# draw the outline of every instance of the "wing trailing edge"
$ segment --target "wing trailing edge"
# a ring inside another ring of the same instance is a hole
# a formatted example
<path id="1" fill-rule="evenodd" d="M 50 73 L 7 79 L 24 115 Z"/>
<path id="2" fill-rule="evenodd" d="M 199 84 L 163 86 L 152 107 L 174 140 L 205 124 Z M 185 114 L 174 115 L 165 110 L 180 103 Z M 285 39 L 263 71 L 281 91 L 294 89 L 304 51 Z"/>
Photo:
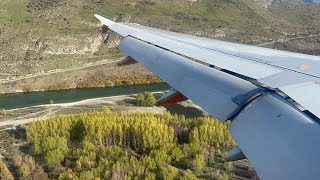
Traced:
<path id="1" fill-rule="evenodd" d="M 319 124 L 315 122 L 304 114 L 298 109 L 280 96 L 275 93 L 267 93 L 249 104 L 248 108 L 244 109 L 232 122 L 228 128 L 237 144 L 247 158 L 252 164 L 261 179 L 288 179 L 292 180 L 311 179 L 316 179 L 320 176 L 320 172 L 317 167 L 320 160 L 319 152 L 320 150 L 320 144 L 318 138 L 320 135 L 320 129 Z"/>

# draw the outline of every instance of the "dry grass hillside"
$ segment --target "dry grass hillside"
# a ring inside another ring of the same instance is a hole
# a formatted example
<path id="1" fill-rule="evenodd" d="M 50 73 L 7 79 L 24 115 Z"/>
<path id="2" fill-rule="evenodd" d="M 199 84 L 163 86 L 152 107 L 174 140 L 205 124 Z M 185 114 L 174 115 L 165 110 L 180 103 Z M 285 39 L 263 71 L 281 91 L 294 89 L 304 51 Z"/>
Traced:
<path id="1" fill-rule="evenodd" d="M 113 62 L 122 57 L 114 48 L 118 40 L 116 36 L 111 36 L 104 45 L 98 31 L 98 23 L 93 14 L 101 14 L 117 21 L 134 22 L 149 26 L 201 36 L 257 45 L 263 44 L 267 47 L 320 55 L 320 39 L 319 35 L 320 17 L 320 4 L 305 4 L 298 0 L 156 0 L 50 0 L 1 0 L 0 5 L 0 59 L 1 63 L 0 70 L 0 92 L 11 92 L 66 88 L 73 88 L 84 84 L 89 86 L 98 85 L 115 84 L 111 81 L 124 81 L 129 76 L 139 79 L 143 82 L 150 82 L 153 78 L 149 72 L 139 65 L 115 70 Z"/>

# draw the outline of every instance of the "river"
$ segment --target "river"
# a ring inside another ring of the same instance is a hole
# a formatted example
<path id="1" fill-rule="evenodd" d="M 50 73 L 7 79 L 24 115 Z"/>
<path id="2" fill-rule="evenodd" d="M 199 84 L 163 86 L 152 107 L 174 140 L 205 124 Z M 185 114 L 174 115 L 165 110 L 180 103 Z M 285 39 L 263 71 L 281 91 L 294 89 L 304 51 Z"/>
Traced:
<path id="1" fill-rule="evenodd" d="M 160 83 L 156 84 L 141 85 L 131 86 L 109 87 L 97 88 L 79 89 L 75 89 L 55 91 L 50 91 L 38 92 L 26 93 L 0 94 L 0 109 L 4 108 L 8 110 L 13 109 L 34 106 L 46 104 L 49 104 L 50 100 L 52 100 L 56 103 L 66 103 L 79 101 L 87 99 L 124 95 L 135 94 L 146 91 L 154 92 L 157 91 L 162 91 L 170 89 L 170 86 L 165 83 Z"/>

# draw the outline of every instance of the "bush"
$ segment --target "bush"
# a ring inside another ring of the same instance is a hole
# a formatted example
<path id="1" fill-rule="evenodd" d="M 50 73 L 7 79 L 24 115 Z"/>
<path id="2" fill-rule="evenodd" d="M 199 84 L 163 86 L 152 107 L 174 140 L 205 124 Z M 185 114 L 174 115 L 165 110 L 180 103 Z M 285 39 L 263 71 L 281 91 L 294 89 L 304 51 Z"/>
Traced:
<path id="1" fill-rule="evenodd" d="M 177 179 L 177 177 L 179 173 L 177 169 L 175 167 L 171 166 L 167 166 L 165 167 L 161 167 L 159 168 L 160 172 L 159 171 L 160 179 L 169 180 Z"/>
<path id="2" fill-rule="evenodd" d="M 224 169 L 229 172 L 231 172 L 233 169 L 233 164 L 229 162 L 226 162 L 224 165 Z"/>
<path id="3" fill-rule="evenodd" d="M 30 173 L 30 169 L 29 166 L 25 163 L 21 163 L 21 164 L 18 169 L 18 175 L 21 177 L 25 177 L 29 176 L 31 172 Z"/>
<path id="4" fill-rule="evenodd" d="M 193 173 L 192 171 L 188 169 L 189 170 L 187 170 L 184 172 L 182 178 L 181 176 L 181 180 L 197 180 L 200 178 L 196 178 L 198 177 L 194 174 Z"/>
<path id="5" fill-rule="evenodd" d="M 154 106 L 157 101 L 157 100 L 154 96 L 154 95 L 148 92 L 145 92 L 145 96 L 144 94 L 145 98 L 145 106 L 152 107 L 150 106 Z"/>
<path id="6" fill-rule="evenodd" d="M 17 167 L 21 165 L 22 161 L 22 159 L 21 155 L 15 154 L 12 159 L 12 161 L 15 167 L 16 166 Z"/>
<path id="7" fill-rule="evenodd" d="M 31 171 L 34 171 L 36 168 L 36 163 L 32 156 L 28 155 L 27 154 L 24 158 L 24 161 L 28 166 Z"/>
<path id="8" fill-rule="evenodd" d="M 147 180 L 156 180 L 156 174 L 151 172 L 147 172 L 144 179 Z"/>
<path id="9" fill-rule="evenodd" d="M 141 93 L 139 93 L 136 98 L 136 101 L 135 102 L 137 106 L 143 106 L 145 101 L 144 95 Z"/>
<path id="10" fill-rule="evenodd" d="M 68 144 L 66 139 L 62 137 L 58 137 L 48 136 L 49 137 L 45 137 L 40 143 L 36 142 L 33 144 L 32 149 L 34 153 L 38 155 L 42 154 L 46 154 L 48 152 L 56 149 L 60 149 L 60 150 L 64 155 L 68 153 Z"/>
<path id="11" fill-rule="evenodd" d="M 229 179 L 228 174 L 224 173 L 219 173 L 219 172 L 215 174 L 214 177 L 215 180 L 228 180 Z"/>
<path id="12" fill-rule="evenodd" d="M 73 172 L 71 172 L 73 171 L 69 169 L 68 171 L 63 173 L 59 175 L 59 180 L 78 180 L 78 179 L 77 175 Z"/>
<path id="13" fill-rule="evenodd" d="M 55 150 L 48 151 L 45 156 L 45 162 L 48 167 L 52 168 L 56 166 L 60 165 L 60 163 L 64 160 L 65 156 L 64 152 L 60 149 L 53 149 Z"/>
<path id="14" fill-rule="evenodd" d="M 149 92 L 145 92 L 143 93 L 139 93 L 136 98 L 136 105 L 139 106 L 143 106 L 150 107 L 154 106 L 157 101 L 153 94 Z"/>
<path id="15" fill-rule="evenodd" d="M 165 166 L 170 163 L 170 158 L 166 151 L 162 150 L 154 150 L 150 152 L 150 156 L 154 159 L 156 164 L 158 167 Z"/>
<path id="16" fill-rule="evenodd" d="M 82 171 L 79 176 L 79 179 L 84 180 L 93 180 L 94 178 L 93 173 L 89 170 L 84 170 L 86 171 Z"/>
<path id="17" fill-rule="evenodd" d="M 196 171 L 200 171 L 204 168 L 205 164 L 205 160 L 203 155 L 196 155 L 196 156 L 192 161 L 192 169 Z"/>
<path id="18" fill-rule="evenodd" d="M 173 149 L 171 153 L 171 161 L 175 163 L 177 163 L 181 161 L 185 156 L 183 152 L 180 148 L 177 147 Z"/>

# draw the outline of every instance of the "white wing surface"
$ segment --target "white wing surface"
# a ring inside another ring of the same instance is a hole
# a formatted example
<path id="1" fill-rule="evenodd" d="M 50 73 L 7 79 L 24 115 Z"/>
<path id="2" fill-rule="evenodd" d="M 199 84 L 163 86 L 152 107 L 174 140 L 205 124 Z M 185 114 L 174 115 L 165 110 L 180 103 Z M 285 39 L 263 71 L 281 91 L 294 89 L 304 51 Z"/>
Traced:
<path id="1" fill-rule="evenodd" d="M 237 144 L 237 148 L 253 165 L 261 179 L 317 179 L 320 175 L 317 165 L 320 160 L 319 154 L 320 150 L 320 128 L 318 122 L 320 115 L 320 57 L 275 50 L 208 39 L 155 29 L 135 24 L 121 23 L 116 23 L 101 16 L 95 15 L 103 25 L 120 34 L 123 38 L 118 47 L 127 57 L 130 62 L 139 62 L 156 74 L 176 90 L 172 94 L 182 95 L 183 99 L 188 98 L 222 121 L 232 120 L 229 129 Z M 121 64 L 129 64 L 128 61 Z"/>

